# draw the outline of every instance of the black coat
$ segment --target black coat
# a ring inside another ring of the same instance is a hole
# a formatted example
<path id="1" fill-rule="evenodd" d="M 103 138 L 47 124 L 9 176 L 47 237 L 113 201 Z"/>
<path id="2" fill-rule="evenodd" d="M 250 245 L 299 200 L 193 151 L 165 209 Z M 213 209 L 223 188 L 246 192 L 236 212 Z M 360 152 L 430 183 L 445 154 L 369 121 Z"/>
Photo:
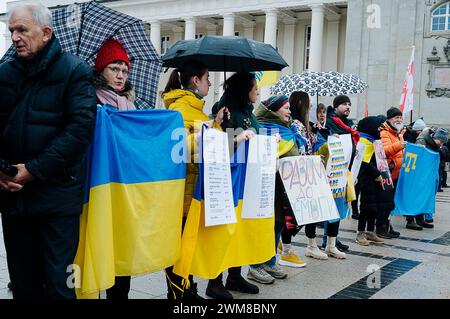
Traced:
<path id="1" fill-rule="evenodd" d="M 358 177 L 358 184 L 361 190 L 360 197 L 360 210 L 368 212 L 370 214 L 375 214 L 380 211 L 390 211 L 395 208 L 394 199 L 394 191 L 390 190 L 384 191 L 380 183 L 374 180 L 381 175 L 377 167 L 375 152 L 373 153 L 369 163 L 362 162 L 360 171 Z M 386 119 L 384 116 L 370 116 L 361 120 L 358 124 L 358 131 L 370 135 L 375 140 L 380 138 L 379 128 Z"/>
<path id="2" fill-rule="evenodd" d="M 16 58 L 0 65 L 0 94 L 1 98 L 0 111 L 0 157 L 14 163 L 24 163 L 29 171 L 36 179 L 28 184 L 19 192 L 15 193 L 0 191 L 0 211 L 15 214 L 47 214 L 72 215 L 81 213 L 83 197 L 85 169 L 85 156 L 88 144 L 91 140 L 95 123 L 96 105 L 96 98 L 91 69 L 85 62 L 73 55 L 62 52 L 59 42 L 54 36 L 49 43 L 30 64 Z"/>

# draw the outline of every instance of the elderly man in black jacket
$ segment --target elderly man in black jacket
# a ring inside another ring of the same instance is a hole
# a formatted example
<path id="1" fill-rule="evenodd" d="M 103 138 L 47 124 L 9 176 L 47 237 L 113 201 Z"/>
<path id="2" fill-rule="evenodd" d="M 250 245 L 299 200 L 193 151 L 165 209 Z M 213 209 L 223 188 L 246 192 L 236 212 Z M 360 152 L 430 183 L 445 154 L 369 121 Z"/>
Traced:
<path id="1" fill-rule="evenodd" d="M 78 245 L 79 227 L 79 217 L 82 210 L 85 168 L 85 157 L 87 146 L 91 140 L 95 123 L 96 101 L 95 90 L 92 84 L 92 71 L 87 64 L 75 56 L 62 52 L 60 44 L 53 34 L 51 12 L 44 6 L 37 4 L 16 6 L 9 14 L 9 28 L 16 53 L 14 60 L 0 64 L 0 157 L 16 166 L 18 171 L 14 178 L 0 172 L 0 207 L 8 266 L 14 298 L 75 298 L 71 269 Z"/>

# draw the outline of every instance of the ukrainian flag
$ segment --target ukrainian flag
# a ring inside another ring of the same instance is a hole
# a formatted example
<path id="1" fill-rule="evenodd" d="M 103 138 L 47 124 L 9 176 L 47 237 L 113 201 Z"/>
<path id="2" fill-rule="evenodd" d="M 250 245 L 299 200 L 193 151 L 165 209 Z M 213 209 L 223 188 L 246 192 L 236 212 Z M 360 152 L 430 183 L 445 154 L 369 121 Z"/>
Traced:
<path id="1" fill-rule="evenodd" d="M 75 282 L 78 298 L 98 298 L 99 291 L 112 287 L 116 276 L 138 275 L 159 270 L 175 263 L 180 253 L 182 213 L 186 172 L 184 155 L 176 150 L 186 150 L 185 132 L 181 115 L 176 111 L 160 110 L 120 111 L 104 106 L 98 107 L 94 140 L 88 153 L 89 170 L 83 212 L 81 216 L 80 239 L 75 263 L 80 272 L 75 274 Z M 172 132 L 179 132 L 178 138 L 172 139 Z"/>
<path id="2" fill-rule="evenodd" d="M 248 146 L 248 142 L 241 144 L 235 153 L 231 170 L 235 211 L 238 223 L 205 227 L 205 219 L 203 183 L 203 164 L 199 164 L 199 174 L 194 195 L 187 218 L 182 238 L 182 245 L 180 258 L 174 266 L 174 272 L 187 280 L 189 274 L 206 279 L 214 279 L 225 270 L 232 267 L 262 263 L 267 261 L 275 255 L 274 217 L 263 219 L 242 219 L 241 215 L 246 171 L 246 163 L 237 163 L 238 154 L 244 154 L 247 159 L 246 150 L 241 148 Z"/>

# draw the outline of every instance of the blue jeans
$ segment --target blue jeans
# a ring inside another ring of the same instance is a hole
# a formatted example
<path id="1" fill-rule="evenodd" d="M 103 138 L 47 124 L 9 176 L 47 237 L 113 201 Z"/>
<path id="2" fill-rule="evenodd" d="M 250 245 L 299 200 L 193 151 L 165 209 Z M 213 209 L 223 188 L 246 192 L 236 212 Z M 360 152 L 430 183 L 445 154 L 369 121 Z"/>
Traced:
<path id="1" fill-rule="evenodd" d="M 278 244 L 280 240 L 282 230 L 285 228 L 285 222 L 283 221 L 275 221 L 275 254 L 271 259 L 266 262 L 258 264 L 252 265 L 249 266 L 252 268 L 257 268 L 261 266 L 266 265 L 272 267 L 276 265 L 276 253 Z"/>

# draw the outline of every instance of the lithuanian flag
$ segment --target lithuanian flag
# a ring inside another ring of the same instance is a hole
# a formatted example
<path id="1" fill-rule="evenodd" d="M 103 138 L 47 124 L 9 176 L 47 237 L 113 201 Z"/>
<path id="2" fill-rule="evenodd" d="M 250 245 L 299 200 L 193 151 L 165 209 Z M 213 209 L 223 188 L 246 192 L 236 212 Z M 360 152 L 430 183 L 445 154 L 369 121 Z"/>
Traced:
<path id="1" fill-rule="evenodd" d="M 203 168 L 203 164 L 199 164 L 200 171 L 193 200 L 192 201 L 183 233 L 180 257 L 174 267 L 174 272 L 187 280 L 189 274 L 208 279 L 214 279 L 227 268 L 262 263 L 267 261 L 275 255 L 274 217 L 263 219 L 241 219 L 246 170 L 246 163 L 237 163 L 237 154 L 243 154 L 239 148 L 231 164 L 231 171 L 234 201 L 237 223 L 206 227 L 205 222 Z M 248 143 L 243 143 L 238 147 L 246 147 Z"/>
<path id="2" fill-rule="evenodd" d="M 120 111 L 105 106 L 98 107 L 94 140 L 88 153 L 89 170 L 83 212 L 81 217 L 80 238 L 75 264 L 80 272 L 75 277 L 78 298 L 98 298 L 99 291 L 112 287 L 116 276 L 137 275 L 155 271 L 174 264 L 178 258 L 180 250 L 182 213 L 186 172 L 185 161 L 172 157 L 186 156 L 172 150 L 185 149 L 185 132 L 181 115 L 176 111 L 160 110 Z M 176 139 L 171 138 L 176 129 L 180 133 Z"/>

